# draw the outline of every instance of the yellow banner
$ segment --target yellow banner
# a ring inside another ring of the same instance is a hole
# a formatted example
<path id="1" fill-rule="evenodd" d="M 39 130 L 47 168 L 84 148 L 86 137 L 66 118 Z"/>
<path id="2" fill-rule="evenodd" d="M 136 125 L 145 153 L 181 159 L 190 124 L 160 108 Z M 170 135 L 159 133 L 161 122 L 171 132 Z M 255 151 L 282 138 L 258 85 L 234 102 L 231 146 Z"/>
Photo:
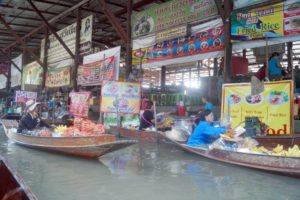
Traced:
<path id="1" fill-rule="evenodd" d="M 227 84 L 223 85 L 221 115 L 225 116 L 230 112 L 230 119 L 232 123 L 232 129 L 242 124 L 242 127 L 246 117 L 258 117 L 260 121 L 266 124 L 267 126 L 266 134 L 271 135 L 288 135 L 292 134 L 292 119 L 293 89 L 293 85 L 292 81 L 280 81 L 276 82 L 271 82 L 265 83 L 265 91 L 257 95 L 251 96 L 251 87 L 249 83 L 241 84 Z M 230 101 L 230 105 L 228 104 Z"/>
<path id="2" fill-rule="evenodd" d="M 112 81 L 104 81 L 103 84 L 101 92 L 101 102 L 100 111 L 110 113 L 117 112 L 117 107 L 119 113 L 138 114 L 139 114 L 140 110 L 140 105 L 141 87 L 139 83 L 124 82 Z"/>
<path id="3" fill-rule="evenodd" d="M 69 86 L 70 84 L 71 79 L 70 76 L 71 76 L 70 71 L 70 67 L 66 67 L 66 68 L 51 70 L 48 71 L 46 77 L 46 87 L 53 88 L 51 87 L 56 87 Z"/>

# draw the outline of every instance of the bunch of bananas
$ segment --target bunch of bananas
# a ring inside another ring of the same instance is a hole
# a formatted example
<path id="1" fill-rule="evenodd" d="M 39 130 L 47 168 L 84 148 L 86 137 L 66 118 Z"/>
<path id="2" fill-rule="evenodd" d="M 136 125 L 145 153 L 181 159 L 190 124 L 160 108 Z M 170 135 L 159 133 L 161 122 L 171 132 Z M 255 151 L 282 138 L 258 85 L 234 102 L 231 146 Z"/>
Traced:
<path id="1" fill-rule="evenodd" d="M 227 132 L 224 134 L 219 135 L 224 138 L 231 139 L 235 138 L 234 137 L 234 134 L 232 133 Z"/>
<path id="2" fill-rule="evenodd" d="M 270 153 L 270 151 L 263 146 L 253 146 L 255 147 L 251 148 L 252 151 L 266 153 Z"/>
<path id="3" fill-rule="evenodd" d="M 298 146 L 299 145 L 295 145 L 291 148 L 290 146 L 287 151 L 283 149 L 283 145 L 279 145 L 279 143 L 273 150 L 272 156 L 273 155 L 279 156 L 294 157 L 300 157 L 300 150 Z"/>
<path id="4" fill-rule="evenodd" d="M 65 132 L 68 128 L 68 127 L 64 125 L 61 125 L 57 126 L 54 130 L 56 133 L 60 133 L 61 134 Z"/>
<path id="5" fill-rule="evenodd" d="M 164 127 L 171 127 L 173 124 L 173 119 L 169 116 L 168 115 L 165 119 L 165 120 L 162 125 Z"/>

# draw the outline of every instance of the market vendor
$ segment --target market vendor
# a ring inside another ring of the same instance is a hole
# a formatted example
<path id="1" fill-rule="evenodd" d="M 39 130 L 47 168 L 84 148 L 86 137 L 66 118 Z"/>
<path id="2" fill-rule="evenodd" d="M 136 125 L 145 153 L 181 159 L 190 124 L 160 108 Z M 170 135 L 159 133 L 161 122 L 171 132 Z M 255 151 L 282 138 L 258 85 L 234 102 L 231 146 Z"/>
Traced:
<path id="1" fill-rule="evenodd" d="M 213 142 L 218 138 L 220 134 L 222 134 L 226 132 L 226 128 L 224 127 L 217 127 L 213 126 L 214 118 L 213 114 L 211 110 L 206 109 L 200 113 L 200 122 L 192 134 L 189 138 L 187 142 L 187 145 L 194 146 L 200 146 L 207 147 L 207 145 L 212 143 Z M 227 131 L 231 132 L 231 129 Z"/>
<path id="2" fill-rule="evenodd" d="M 272 81 L 276 81 L 281 80 L 283 75 L 282 72 L 284 72 L 284 70 L 281 64 L 280 63 L 279 58 L 280 54 L 277 52 L 273 52 L 271 56 L 268 61 L 268 67 L 269 79 Z"/>
<path id="3" fill-rule="evenodd" d="M 148 100 L 145 104 L 145 110 L 141 115 L 140 119 L 140 123 L 139 130 L 141 130 L 154 126 L 155 122 L 154 121 L 153 106 L 153 102 L 149 101 Z"/>
<path id="4" fill-rule="evenodd" d="M 212 112 L 213 116 L 215 112 L 213 104 L 210 102 L 208 97 L 204 97 L 204 95 L 201 99 L 204 104 L 204 110 L 209 110 Z"/>

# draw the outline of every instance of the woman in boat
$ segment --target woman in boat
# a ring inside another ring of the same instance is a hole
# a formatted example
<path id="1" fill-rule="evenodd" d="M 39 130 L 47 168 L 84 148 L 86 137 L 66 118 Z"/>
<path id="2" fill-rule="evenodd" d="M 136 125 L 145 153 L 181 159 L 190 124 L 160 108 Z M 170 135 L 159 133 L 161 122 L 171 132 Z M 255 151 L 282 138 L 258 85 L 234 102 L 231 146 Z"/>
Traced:
<path id="1" fill-rule="evenodd" d="M 224 127 L 220 127 L 214 126 L 213 121 L 214 123 L 214 118 L 213 114 L 211 110 L 206 109 L 200 113 L 200 122 L 192 134 L 189 138 L 187 142 L 188 145 L 193 146 L 200 146 L 207 147 L 207 145 L 212 143 L 213 142 L 218 138 L 220 134 L 222 134 L 226 132 L 226 128 Z"/>
<path id="2" fill-rule="evenodd" d="M 18 129 L 18 133 L 22 133 L 24 131 L 28 130 L 32 130 L 37 127 L 40 121 L 39 117 L 39 103 L 35 103 L 35 102 L 31 100 L 26 103 L 27 107 L 27 111 L 26 114 L 24 114 L 19 123 Z"/>
<path id="3" fill-rule="evenodd" d="M 139 130 L 141 130 L 154 126 L 154 121 L 153 106 L 153 102 L 149 101 L 146 104 L 145 108 L 146 108 L 144 112 L 141 115 L 140 119 L 140 123 Z"/>

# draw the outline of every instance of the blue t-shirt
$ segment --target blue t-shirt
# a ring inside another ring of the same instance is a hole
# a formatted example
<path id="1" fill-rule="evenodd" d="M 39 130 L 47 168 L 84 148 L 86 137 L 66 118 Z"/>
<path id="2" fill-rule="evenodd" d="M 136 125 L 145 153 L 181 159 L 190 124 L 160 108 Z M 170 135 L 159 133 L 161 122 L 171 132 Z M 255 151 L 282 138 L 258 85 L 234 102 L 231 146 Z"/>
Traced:
<path id="1" fill-rule="evenodd" d="M 209 123 L 205 121 L 201 121 L 193 133 L 189 138 L 187 142 L 188 145 L 193 146 L 197 146 L 203 144 L 209 144 L 219 137 L 219 135 L 226 132 L 226 128 L 224 127 L 214 127 L 213 124 L 209 124 Z"/>
<path id="2" fill-rule="evenodd" d="M 269 63 L 269 69 L 268 71 L 269 75 L 281 75 L 281 69 L 277 66 L 279 65 L 277 65 L 279 61 L 278 58 L 273 58 L 269 61 L 268 65 Z"/>

